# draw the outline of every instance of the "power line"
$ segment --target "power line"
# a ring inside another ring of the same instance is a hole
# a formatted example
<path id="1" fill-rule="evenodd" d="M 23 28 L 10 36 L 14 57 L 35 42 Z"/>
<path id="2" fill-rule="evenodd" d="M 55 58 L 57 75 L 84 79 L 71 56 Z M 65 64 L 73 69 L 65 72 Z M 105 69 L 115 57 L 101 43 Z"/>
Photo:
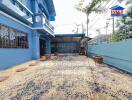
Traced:
<path id="1" fill-rule="evenodd" d="M 103 7 L 105 8 L 109 3 L 111 1 L 107 2 L 106 3 Z M 99 15 L 97 14 L 96 14 L 93 19 Z M 100 4 L 99 7 L 101 4 L 100 2 Z"/>
<path id="2" fill-rule="evenodd" d="M 106 13 L 105 15 L 101 15 L 101 17 L 98 18 L 91 24 L 89 28 L 92 28 L 94 24 L 95 25 L 95 23 L 97 23 L 101 19 L 102 16 L 106 16 L 109 12 Z M 118 1 L 115 2 L 115 0 L 112 1 L 111 4 L 107 7 L 107 12 L 110 6 L 113 5 L 113 2 L 114 4 L 118 3 Z M 115 3 L 114 2 L 115 2 Z"/>
<path id="3" fill-rule="evenodd" d="M 110 12 L 108 12 L 104 15 L 103 15 L 95 20 L 90 26 L 90 28 L 94 26 L 92 25 L 96 25 L 94 24 L 97 23 L 101 18 L 101 17 L 105 16 Z M 114 2 L 112 2 L 108 7 L 107 9 L 111 6 Z M 115 5 L 117 3 L 116 1 Z M 108 11 L 109 10 L 107 10 L 107 11 Z"/>
<path id="4" fill-rule="evenodd" d="M 109 0 L 109 2 L 105 4 L 104 9 L 110 2 Z M 94 16 L 94 21 L 95 19 L 98 15 L 97 13 L 95 17 Z M 113 3 L 114 3 L 115 0 L 113 0 L 111 4 L 109 6 Z M 96 18 L 96 20 L 97 20 L 97 19 Z"/>
<path id="5" fill-rule="evenodd" d="M 106 27 L 107 26 L 103 27 L 98 28 L 100 29 L 105 29 Z M 90 30 L 95 30 L 97 28 L 93 28 Z M 111 24 L 107 25 L 109 26 L 113 25 Z"/>

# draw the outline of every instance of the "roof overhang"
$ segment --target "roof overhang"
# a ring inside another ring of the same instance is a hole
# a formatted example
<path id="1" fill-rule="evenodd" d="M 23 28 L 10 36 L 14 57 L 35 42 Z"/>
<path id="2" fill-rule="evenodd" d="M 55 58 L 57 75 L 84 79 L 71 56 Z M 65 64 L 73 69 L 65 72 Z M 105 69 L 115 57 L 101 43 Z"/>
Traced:
<path id="1" fill-rule="evenodd" d="M 80 33 L 82 34 L 55 34 L 56 37 L 84 37 L 86 35 L 84 34 Z"/>
<path id="2" fill-rule="evenodd" d="M 55 9 L 53 0 L 47 0 L 45 1 L 48 6 L 47 6 L 49 14 L 49 20 L 51 21 L 55 21 L 56 12 Z"/>
<path id="3" fill-rule="evenodd" d="M 52 38 L 52 42 L 78 42 L 79 43 L 82 38 L 85 37 L 85 34 L 55 34 L 55 36 L 56 37 Z"/>

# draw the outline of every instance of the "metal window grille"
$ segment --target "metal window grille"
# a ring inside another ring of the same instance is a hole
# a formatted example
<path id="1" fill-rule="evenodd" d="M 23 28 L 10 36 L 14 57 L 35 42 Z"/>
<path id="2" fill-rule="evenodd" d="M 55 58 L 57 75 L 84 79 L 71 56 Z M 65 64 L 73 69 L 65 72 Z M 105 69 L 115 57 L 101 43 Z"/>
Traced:
<path id="1" fill-rule="evenodd" d="M 0 24 L 0 48 L 28 48 L 28 34 L 17 30 L 13 28 L 9 27 L 5 25 Z"/>

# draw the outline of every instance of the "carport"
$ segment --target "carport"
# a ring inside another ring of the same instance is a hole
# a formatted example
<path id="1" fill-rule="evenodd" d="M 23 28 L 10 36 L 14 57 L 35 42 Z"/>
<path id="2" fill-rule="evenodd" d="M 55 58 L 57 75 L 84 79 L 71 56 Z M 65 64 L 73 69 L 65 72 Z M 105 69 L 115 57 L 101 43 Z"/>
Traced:
<path id="1" fill-rule="evenodd" d="M 81 44 L 80 45 L 81 40 L 85 37 L 85 34 L 56 34 L 55 37 L 52 38 L 51 45 L 51 51 L 52 53 L 56 52 L 61 53 L 79 53 L 80 52 Z"/>

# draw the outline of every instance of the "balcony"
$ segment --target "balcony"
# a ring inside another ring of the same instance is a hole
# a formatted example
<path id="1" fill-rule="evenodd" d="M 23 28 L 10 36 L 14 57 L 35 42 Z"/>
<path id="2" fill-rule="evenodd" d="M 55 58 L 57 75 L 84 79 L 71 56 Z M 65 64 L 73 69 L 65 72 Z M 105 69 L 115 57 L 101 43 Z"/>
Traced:
<path id="1" fill-rule="evenodd" d="M 40 13 L 35 15 L 35 20 L 36 22 L 34 24 L 34 28 L 36 29 L 40 29 L 45 31 L 51 34 L 52 35 L 54 35 L 54 28 L 50 23 L 49 21 L 44 14 Z"/>
<path id="2" fill-rule="evenodd" d="M 1 9 L 2 9 L 8 13 L 8 14 L 21 20 L 22 21 L 29 23 L 33 23 L 32 19 L 33 13 L 24 5 L 18 0 L 0 0 L 0 5 Z"/>
<path id="3" fill-rule="evenodd" d="M 45 23 L 50 29 L 54 31 L 54 27 L 50 24 L 49 20 L 45 19 Z"/>

